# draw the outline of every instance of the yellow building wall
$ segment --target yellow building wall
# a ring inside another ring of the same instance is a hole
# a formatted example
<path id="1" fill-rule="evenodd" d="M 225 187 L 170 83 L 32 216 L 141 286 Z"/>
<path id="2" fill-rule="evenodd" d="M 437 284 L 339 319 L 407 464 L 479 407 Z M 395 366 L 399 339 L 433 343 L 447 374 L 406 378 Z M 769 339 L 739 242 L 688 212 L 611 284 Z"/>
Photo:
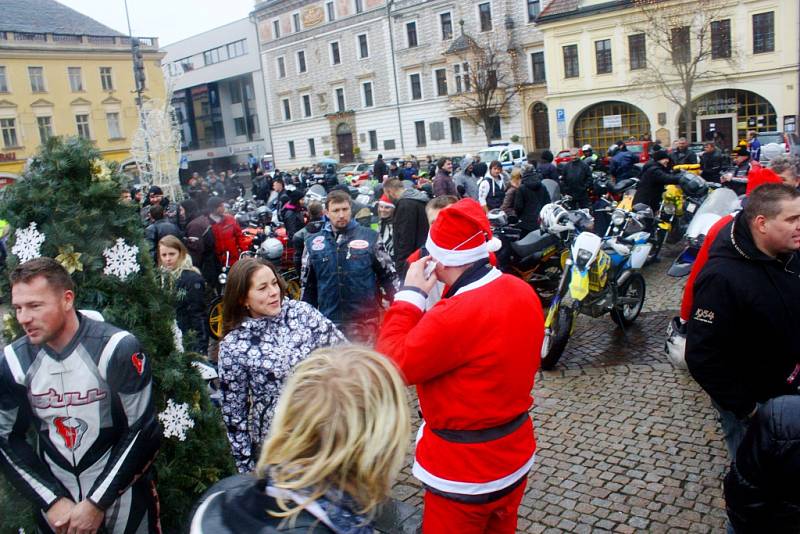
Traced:
<path id="1" fill-rule="evenodd" d="M 15 118 L 18 147 L 5 147 L 0 135 L 0 173 L 19 174 L 22 170 L 26 160 L 36 152 L 41 143 L 37 120 L 38 116 L 50 116 L 53 135 L 68 136 L 78 135 L 75 114 L 88 114 L 91 139 L 106 159 L 121 162 L 130 159 L 130 148 L 138 122 L 132 58 L 129 50 L 64 52 L 53 50 L 37 51 L 0 49 L 0 65 L 5 67 L 9 92 L 0 92 L 0 118 Z M 144 99 L 164 99 L 165 85 L 160 63 L 162 53 L 144 53 L 146 80 Z M 45 92 L 32 92 L 28 66 L 44 68 Z M 75 92 L 71 90 L 67 67 L 81 67 L 83 90 Z M 106 114 L 118 112 L 121 137 L 110 138 Z M 104 91 L 101 84 L 100 67 L 111 67 L 113 90 Z M 7 160 L 12 152 L 15 160 Z"/>

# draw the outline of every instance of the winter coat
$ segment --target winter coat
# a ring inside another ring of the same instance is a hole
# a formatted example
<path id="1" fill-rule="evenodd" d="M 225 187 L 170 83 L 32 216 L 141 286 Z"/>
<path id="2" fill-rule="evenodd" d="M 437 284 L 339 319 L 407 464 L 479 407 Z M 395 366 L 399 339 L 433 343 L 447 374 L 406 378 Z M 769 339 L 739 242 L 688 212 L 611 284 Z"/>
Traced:
<path id="1" fill-rule="evenodd" d="M 271 190 L 271 181 L 267 176 L 263 175 L 254 179 L 251 189 L 252 194 L 255 199 L 266 203 L 269 198 Z"/>
<path id="2" fill-rule="evenodd" d="M 316 307 L 328 318 L 340 325 L 374 319 L 379 305 L 378 286 L 382 287 L 390 300 L 394 297 L 398 282 L 392 259 L 384 249 L 376 231 L 361 226 L 352 219 L 344 231 L 335 235 L 331 224 L 327 222 L 322 231 L 306 239 L 301 274 L 303 290 L 302 299 Z"/>
<path id="3" fill-rule="evenodd" d="M 181 239 L 183 234 L 177 225 L 165 218 L 163 218 L 150 224 L 145 230 L 145 236 L 152 246 L 152 252 L 154 260 L 157 264 L 157 257 L 158 253 L 157 246 L 160 239 L 166 236 L 171 235 Z"/>
<path id="4" fill-rule="evenodd" d="M 633 200 L 633 204 L 644 203 L 651 207 L 655 214 L 658 210 L 666 185 L 671 184 L 678 184 L 680 179 L 678 175 L 672 173 L 658 162 L 650 159 L 644 166 L 640 181 L 638 185 Z"/>
<path id="5" fill-rule="evenodd" d="M 323 185 L 327 193 L 329 192 L 340 183 L 334 169 L 328 169 L 323 176 Z"/>
<path id="6" fill-rule="evenodd" d="M 222 396 L 222 415 L 236 466 L 241 474 L 252 471 L 258 458 L 258 450 L 265 439 L 271 423 L 276 403 L 286 381 L 295 367 L 315 349 L 346 342 L 344 337 L 335 326 L 318 311 L 307 303 L 284 298 L 279 315 L 275 317 L 249 318 L 225 336 L 219 347 L 218 369 Z"/>
<path id="7" fill-rule="evenodd" d="M 540 174 L 542 179 L 551 179 L 557 182 L 559 181 L 559 173 L 557 167 L 551 162 L 542 162 L 538 164 L 537 170 Z"/>
<path id="8" fill-rule="evenodd" d="M 450 173 L 440 168 L 433 181 L 433 193 L 434 197 L 445 196 L 451 196 L 458 197 L 458 192 L 454 181 Z"/>
<path id="9" fill-rule="evenodd" d="M 411 168 L 403 168 L 402 173 L 403 180 L 415 181 L 414 180 L 414 176 L 418 174 L 418 172 L 417 168 L 413 167 Z"/>
<path id="10" fill-rule="evenodd" d="M 377 228 L 373 228 L 379 233 L 379 238 L 390 257 L 394 258 L 394 243 L 393 236 L 394 232 L 393 217 L 382 218 L 377 224 Z"/>
<path id="11" fill-rule="evenodd" d="M 698 162 L 696 153 L 688 148 L 682 151 L 677 149 L 673 150 L 670 156 L 673 165 L 697 164 Z"/>
<path id="12" fill-rule="evenodd" d="M 535 169 L 532 168 L 527 170 L 522 179 L 522 183 L 518 191 L 515 196 L 514 205 L 515 210 L 519 219 L 519 227 L 526 232 L 530 232 L 539 228 L 539 214 L 543 206 L 550 202 L 550 198 L 546 188 L 542 184 L 541 179 Z"/>
<path id="13" fill-rule="evenodd" d="M 639 161 L 639 157 L 631 152 L 626 150 L 620 150 L 612 158 L 609 169 L 609 174 L 618 180 L 627 178 L 635 174 L 635 166 Z"/>
<path id="14" fill-rule="evenodd" d="M 743 214 L 739 213 L 731 223 L 722 228 L 711 246 L 708 261 L 694 284 L 694 298 L 686 342 L 686 362 L 693 377 L 718 405 L 742 418 L 751 412 L 757 403 L 783 395 L 796 393 L 800 378 L 797 368 L 800 363 L 800 338 L 797 334 L 797 326 L 800 322 L 800 253 L 795 252 L 776 259 L 767 256 L 757 248 Z"/>
<path id="15" fill-rule="evenodd" d="M 192 259 L 193 265 L 199 269 L 207 283 L 216 286 L 220 268 L 215 249 L 215 242 L 210 219 L 205 215 L 198 215 L 190 220 L 186 226 L 186 234 L 184 242 Z"/>
<path id="16" fill-rule="evenodd" d="M 713 153 L 704 153 L 700 155 L 701 176 L 704 180 L 719 183 L 721 171 L 727 164 L 726 158 L 722 154 L 720 151 L 715 149 Z"/>
<path id="17" fill-rule="evenodd" d="M 515 186 L 511 183 L 509 183 L 505 194 L 503 202 L 500 209 L 505 212 L 508 217 L 517 217 L 515 206 L 515 199 L 518 192 L 519 188 Z"/>
<path id="18" fill-rule="evenodd" d="M 300 273 L 302 264 L 302 259 L 304 248 L 304 243 L 306 238 L 321 231 L 324 225 L 324 220 L 316 220 L 314 221 L 310 221 L 300 230 L 295 233 L 292 239 L 292 243 L 294 250 L 294 264 L 297 273 Z"/>
<path id="19" fill-rule="evenodd" d="M 474 167 L 471 171 L 469 167 L 473 165 L 473 160 L 470 158 L 464 158 L 461 163 L 461 169 L 456 175 L 454 179 L 455 184 L 460 197 L 463 198 L 471 198 L 477 201 L 478 199 L 478 180 L 474 174 Z"/>
<path id="20" fill-rule="evenodd" d="M 478 185 L 479 191 L 479 202 L 489 210 L 499 209 L 504 202 L 506 186 L 502 174 L 495 180 L 489 175 L 481 179 Z"/>
<path id="21" fill-rule="evenodd" d="M 280 213 L 281 217 L 280 217 L 284 225 L 288 239 L 291 240 L 295 234 L 303 228 L 305 223 L 302 208 L 287 202 Z"/>
<path id="22" fill-rule="evenodd" d="M 757 414 L 752 420 L 725 479 L 724 489 L 728 517 L 737 534 L 769 532 L 776 533 L 800 533 L 800 493 L 797 489 L 797 482 L 800 478 L 800 395 L 790 395 L 772 399 L 759 406 Z"/>
<path id="23" fill-rule="evenodd" d="M 373 166 L 373 177 L 380 182 L 384 181 L 383 180 L 384 176 L 388 174 L 388 167 L 383 159 L 377 159 Z"/>
<path id="24" fill-rule="evenodd" d="M 279 192 L 275 191 L 271 193 L 269 198 L 267 204 L 268 209 L 273 213 L 278 213 L 280 216 L 280 213 L 285 204 L 289 201 L 289 197 L 285 190 Z"/>
<path id="25" fill-rule="evenodd" d="M 592 184 L 592 172 L 589 166 L 582 160 L 576 158 L 567 163 L 564 168 L 564 173 L 561 182 L 561 188 L 562 194 L 571 196 L 575 204 L 579 207 L 588 207 L 589 201 L 588 189 Z"/>
<path id="26" fill-rule="evenodd" d="M 174 284 L 178 294 L 175 309 L 178 326 L 183 336 L 185 349 L 203 354 L 207 351 L 208 337 L 206 323 L 205 285 L 202 275 L 192 269 L 183 269 Z M 194 341 L 188 346 L 186 342 L 189 331 L 193 331 Z"/>
<path id="27" fill-rule="evenodd" d="M 426 243 L 429 227 L 425 207 L 429 199 L 428 195 L 422 191 L 414 189 L 406 189 L 401 197 L 396 203 L 395 211 L 393 217 L 393 243 L 394 253 L 393 257 L 400 279 L 404 278 L 407 267 L 406 260 L 410 254 Z"/>
<path id="28" fill-rule="evenodd" d="M 249 244 L 237 222 L 232 215 L 226 214 L 217 222 L 212 219 L 211 228 L 214 236 L 215 246 L 218 262 L 222 267 L 226 266 L 226 260 L 228 266 L 232 266 L 239 258 L 240 253 L 247 250 Z"/>

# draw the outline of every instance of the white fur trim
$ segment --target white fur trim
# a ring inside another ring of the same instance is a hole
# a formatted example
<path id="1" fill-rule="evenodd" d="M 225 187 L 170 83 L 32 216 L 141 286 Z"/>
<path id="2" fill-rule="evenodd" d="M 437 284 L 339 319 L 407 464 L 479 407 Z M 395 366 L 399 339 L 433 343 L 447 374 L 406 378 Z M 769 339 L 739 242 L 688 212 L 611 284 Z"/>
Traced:
<path id="1" fill-rule="evenodd" d="M 412 470 L 412 474 L 420 481 L 429 486 L 442 491 L 464 495 L 480 495 L 501 490 L 509 486 L 518 480 L 528 472 L 530 471 L 535 461 L 536 454 L 534 453 L 520 468 L 509 474 L 501 478 L 491 481 L 481 483 L 479 482 L 464 482 L 448 480 L 437 476 L 429 472 L 415 460 Z"/>
<path id="2" fill-rule="evenodd" d="M 395 294 L 394 302 L 402 301 L 403 302 L 407 302 L 415 306 L 421 310 L 421 311 L 425 311 L 426 307 L 426 298 L 422 294 L 415 291 L 409 290 L 402 290 Z"/>
<path id="3" fill-rule="evenodd" d="M 431 256 L 440 263 L 445 266 L 463 266 L 477 261 L 484 258 L 488 258 L 489 252 L 488 246 L 485 242 L 477 247 L 471 249 L 457 250 L 450 250 L 444 249 L 436 245 L 429 234 L 426 243 L 425 247 Z"/>
<path id="4" fill-rule="evenodd" d="M 492 267 L 492 269 L 485 275 L 479 279 L 461 288 L 456 292 L 454 296 L 459 295 L 465 292 L 472 290 L 477 289 L 486 285 L 501 277 L 503 273 L 496 268 Z"/>

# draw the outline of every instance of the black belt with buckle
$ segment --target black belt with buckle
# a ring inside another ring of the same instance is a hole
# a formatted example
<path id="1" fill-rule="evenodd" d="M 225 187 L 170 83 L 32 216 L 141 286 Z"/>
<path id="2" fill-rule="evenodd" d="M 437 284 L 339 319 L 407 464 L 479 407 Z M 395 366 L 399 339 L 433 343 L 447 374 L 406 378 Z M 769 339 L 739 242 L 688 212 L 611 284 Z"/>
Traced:
<path id="1" fill-rule="evenodd" d="M 511 434 L 521 427 L 524 422 L 530 418 L 528 412 L 523 412 L 508 422 L 501 425 L 485 429 L 475 430 L 463 430 L 431 429 L 429 430 L 442 439 L 449 442 L 467 444 L 484 443 L 502 438 Z"/>

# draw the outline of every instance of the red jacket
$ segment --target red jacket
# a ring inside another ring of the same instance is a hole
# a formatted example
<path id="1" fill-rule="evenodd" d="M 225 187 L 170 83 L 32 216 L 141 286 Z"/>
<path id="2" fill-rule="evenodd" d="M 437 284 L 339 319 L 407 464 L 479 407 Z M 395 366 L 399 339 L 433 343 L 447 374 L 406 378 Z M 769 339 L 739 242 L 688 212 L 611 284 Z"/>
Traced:
<path id="1" fill-rule="evenodd" d="M 402 372 L 407 383 L 416 385 L 424 422 L 418 435 L 413 474 L 425 484 L 443 492 L 470 495 L 480 495 L 504 489 L 526 475 L 532 465 L 536 446 L 532 423 L 528 417 L 515 431 L 497 439 L 479 443 L 459 443 L 444 439 L 430 430 L 483 430 L 500 426 L 528 412 L 532 404 L 531 390 L 540 362 L 540 353 L 544 330 L 542 306 L 532 288 L 521 280 L 492 268 L 474 282 L 461 288 L 454 296 L 444 298 L 425 314 L 422 310 L 426 302 L 422 295 L 408 290 L 399 292 L 385 319 L 377 346 L 379 351 L 390 356 Z"/>
<path id="2" fill-rule="evenodd" d="M 215 243 L 215 249 L 219 262 L 223 268 L 226 264 L 226 253 L 231 253 L 227 265 L 232 266 L 239 258 L 240 253 L 246 251 L 248 247 L 247 239 L 233 216 L 225 214 L 220 222 L 215 222 L 211 219 L 212 223 L 211 227 L 214 235 Z"/>
<path id="3" fill-rule="evenodd" d="M 733 215 L 728 215 L 723 217 L 711 226 L 698 253 L 687 280 L 684 290 L 680 312 L 680 316 L 683 321 L 688 321 L 692 310 L 694 291 L 693 287 L 696 279 L 708 259 L 710 248 L 721 229 L 733 219 Z"/>

